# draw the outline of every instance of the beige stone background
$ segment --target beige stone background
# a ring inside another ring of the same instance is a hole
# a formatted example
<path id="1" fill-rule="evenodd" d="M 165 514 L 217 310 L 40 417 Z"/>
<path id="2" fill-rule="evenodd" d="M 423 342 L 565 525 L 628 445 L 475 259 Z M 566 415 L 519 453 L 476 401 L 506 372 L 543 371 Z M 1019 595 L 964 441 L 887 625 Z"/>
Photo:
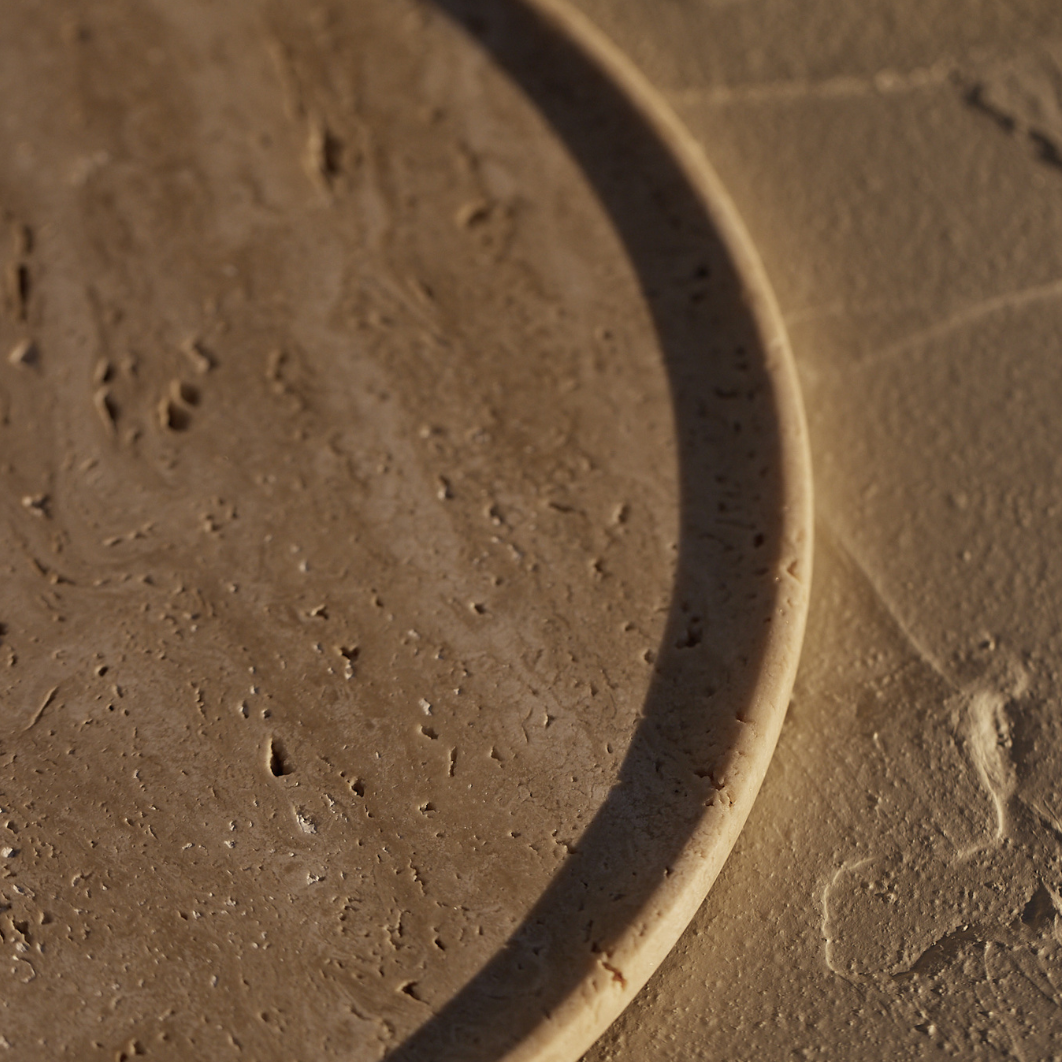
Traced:
<path id="1" fill-rule="evenodd" d="M 668 95 L 721 174 L 761 251 L 788 322 L 805 393 L 816 475 L 818 542 L 810 625 L 794 702 L 761 796 L 733 855 L 692 926 L 632 1007 L 589 1054 L 587 1060 L 1014 1058 L 1062 1058 L 1060 710 L 1060 483 L 1062 446 L 1062 6 L 1049 0 L 622 0 L 580 2 Z"/>

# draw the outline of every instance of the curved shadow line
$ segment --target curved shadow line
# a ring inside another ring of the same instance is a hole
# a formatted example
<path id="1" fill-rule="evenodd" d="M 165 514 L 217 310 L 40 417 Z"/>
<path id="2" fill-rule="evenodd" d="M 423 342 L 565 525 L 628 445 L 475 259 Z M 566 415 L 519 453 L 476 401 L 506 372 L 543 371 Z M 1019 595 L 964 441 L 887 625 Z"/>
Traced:
<path id="1" fill-rule="evenodd" d="M 494 1061 L 519 1044 L 594 972 L 624 976 L 606 963 L 613 944 L 640 913 L 703 817 L 705 806 L 721 787 L 713 774 L 733 742 L 764 651 L 777 590 L 768 572 L 781 553 L 779 459 L 781 451 L 772 386 L 765 369 L 761 337 L 726 248 L 706 214 L 703 201 L 645 119 L 573 43 L 520 0 L 434 0 L 435 5 L 469 32 L 544 115 L 588 179 L 626 248 L 652 315 L 670 382 L 678 440 L 681 534 L 672 605 L 642 717 L 615 785 L 568 860 L 507 943 L 441 1010 L 386 1056 L 391 1062 Z"/>

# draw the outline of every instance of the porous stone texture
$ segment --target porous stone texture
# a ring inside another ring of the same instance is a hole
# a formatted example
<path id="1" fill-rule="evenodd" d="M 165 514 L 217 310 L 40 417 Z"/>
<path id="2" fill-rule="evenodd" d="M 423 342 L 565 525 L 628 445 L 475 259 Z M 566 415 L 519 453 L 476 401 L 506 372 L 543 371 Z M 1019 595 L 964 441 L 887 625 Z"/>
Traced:
<path id="1" fill-rule="evenodd" d="M 0 378 L 0 1044 L 19 1059 L 378 1059 L 439 1013 L 501 953 L 533 957 L 510 976 L 510 1002 L 476 1019 L 504 1040 L 535 1019 L 574 984 L 601 995 L 637 987 L 616 954 L 629 928 L 675 923 L 667 907 L 643 909 L 682 860 L 716 868 L 740 826 L 761 777 L 729 750 L 773 746 L 777 717 L 750 710 L 765 654 L 787 621 L 794 632 L 773 688 L 786 688 L 801 626 L 807 573 L 788 534 L 774 369 L 729 258 L 667 154 L 592 75 L 537 87 L 507 71 L 452 13 L 424 3 L 15 2 L 0 1 L 0 206 L 4 278 Z M 726 846 L 686 852 L 686 840 L 707 819 Z"/>

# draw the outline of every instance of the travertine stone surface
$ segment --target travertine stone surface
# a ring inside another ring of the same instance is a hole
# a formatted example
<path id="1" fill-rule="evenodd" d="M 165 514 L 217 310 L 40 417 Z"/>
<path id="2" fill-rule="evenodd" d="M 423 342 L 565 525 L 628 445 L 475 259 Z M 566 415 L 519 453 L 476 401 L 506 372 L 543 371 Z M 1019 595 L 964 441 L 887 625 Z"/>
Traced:
<path id="1" fill-rule="evenodd" d="M 708 886 L 746 815 L 776 733 L 799 643 L 807 581 L 806 494 L 792 495 L 784 454 L 803 452 L 798 422 L 780 417 L 778 381 L 788 366 L 777 335 L 765 347 L 763 294 L 746 291 L 691 185 L 643 121 L 570 50 L 513 22 L 469 26 L 425 3 L 1 2 L 0 7 L 0 204 L 5 297 L 0 327 L 0 895 L 0 1046 L 19 1059 L 377 1059 L 424 1025 L 405 1057 L 433 1057 L 468 1024 L 466 984 L 493 1001 L 471 1018 L 485 1057 L 517 1044 L 572 991 L 598 1024 L 633 991 Z"/>

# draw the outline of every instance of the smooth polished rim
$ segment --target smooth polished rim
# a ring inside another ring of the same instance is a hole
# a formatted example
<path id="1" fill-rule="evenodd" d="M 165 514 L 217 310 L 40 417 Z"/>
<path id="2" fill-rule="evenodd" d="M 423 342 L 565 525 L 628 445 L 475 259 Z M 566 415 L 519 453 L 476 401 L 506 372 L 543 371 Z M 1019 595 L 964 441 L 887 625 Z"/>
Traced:
<path id="1" fill-rule="evenodd" d="M 787 331 L 765 268 L 738 212 L 702 148 L 658 90 L 604 32 L 566 0 L 525 0 L 528 6 L 576 45 L 622 92 L 673 155 L 728 250 L 762 340 L 766 372 L 772 386 L 780 446 L 781 547 L 772 572 L 778 590 L 772 622 L 752 696 L 738 714 L 743 724 L 725 759 L 729 803 L 708 806 L 681 853 L 637 917 L 598 965 L 533 1032 L 504 1056 L 506 1062 L 575 1062 L 624 1010 L 673 947 L 709 891 L 745 823 L 772 757 L 791 695 L 805 629 L 812 563 L 813 517 L 811 461 L 802 396 Z"/>

